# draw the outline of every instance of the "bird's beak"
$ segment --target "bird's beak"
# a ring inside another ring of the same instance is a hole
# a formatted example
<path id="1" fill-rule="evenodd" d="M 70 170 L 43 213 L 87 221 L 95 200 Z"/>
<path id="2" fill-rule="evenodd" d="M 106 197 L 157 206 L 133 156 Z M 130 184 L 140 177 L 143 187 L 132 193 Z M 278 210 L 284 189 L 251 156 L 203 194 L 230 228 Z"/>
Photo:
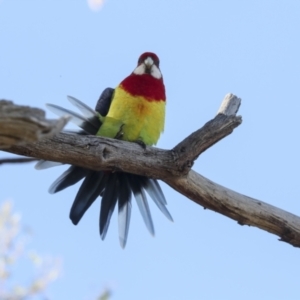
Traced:
<path id="1" fill-rule="evenodd" d="M 151 67 L 153 64 L 154 63 L 152 58 L 151 57 L 147 57 L 144 62 L 147 68 L 151 68 Z"/>
<path id="2" fill-rule="evenodd" d="M 144 63 L 146 67 L 146 73 L 150 74 L 151 72 L 151 68 L 154 63 L 152 58 L 151 57 L 147 57 L 144 61 Z"/>

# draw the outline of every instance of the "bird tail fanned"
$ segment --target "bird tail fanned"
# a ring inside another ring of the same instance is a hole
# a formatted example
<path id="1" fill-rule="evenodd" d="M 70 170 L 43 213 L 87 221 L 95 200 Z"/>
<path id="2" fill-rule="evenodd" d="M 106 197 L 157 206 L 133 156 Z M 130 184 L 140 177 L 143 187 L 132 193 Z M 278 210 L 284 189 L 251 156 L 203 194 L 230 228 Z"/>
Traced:
<path id="1" fill-rule="evenodd" d="M 98 196 L 102 197 L 99 224 L 100 237 L 104 239 L 108 230 L 111 217 L 118 202 L 118 209 L 119 239 L 121 247 L 125 247 L 128 235 L 131 213 L 132 201 L 131 201 L 133 193 L 140 211 L 147 228 L 152 235 L 154 235 L 154 227 L 147 198 L 146 193 L 149 195 L 158 207 L 169 220 L 173 221 L 171 216 L 166 207 L 166 200 L 160 187 L 157 180 L 142 176 L 119 172 L 113 172 L 93 171 L 79 167 L 71 166 L 68 170 L 59 177 L 50 187 L 50 192 L 55 193 L 78 182 L 80 179 L 84 179 L 73 203 L 70 213 L 70 218 L 76 226 L 84 214 Z"/>

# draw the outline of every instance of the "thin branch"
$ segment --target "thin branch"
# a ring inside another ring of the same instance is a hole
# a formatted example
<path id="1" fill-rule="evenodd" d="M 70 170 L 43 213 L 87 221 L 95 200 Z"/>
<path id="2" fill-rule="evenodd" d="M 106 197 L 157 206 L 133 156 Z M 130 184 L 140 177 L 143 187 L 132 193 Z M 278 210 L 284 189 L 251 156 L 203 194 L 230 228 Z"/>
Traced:
<path id="1" fill-rule="evenodd" d="M 222 139 L 229 134 L 238 126 L 242 123 L 242 118 L 236 115 L 237 112 L 241 103 L 241 99 L 232 94 L 227 94 L 221 104 L 216 117 L 212 120 L 208 122 L 201 128 L 186 138 L 176 146 L 173 149 L 173 154 L 175 158 L 178 169 L 182 171 L 183 174 L 187 174 L 195 161 L 201 153 Z"/>
<path id="2" fill-rule="evenodd" d="M 210 181 L 190 169 L 197 156 L 221 139 L 230 134 L 241 122 L 241 118 L 234 115 L 239 107 L 240 99 L 232 95 L 227 95 L 219 111 L 221 113 L 172 149 L 166 150 L 150 147 L 145 149 L 134 143 L 92 136 L 83 136 L 61 133 L 55 136 L 32 143 L 12 146 L 4 150 L 13 153 L 48 160 L 77 165 L 96 170 L 117 170 L 162 179 L 173 188 L 190 199 L 204 207 L 220 213 L 240 223 L 257 227 L 279 236 L 281 240 L 287 242 L 296 247 L 300 247 L 300 218 L 273 206 L 237 193 Z"/>
<path id="3" fill-rule="evenodd" d="M 210 147 L 231 133 L 238 126 L 242 123 L 241 117 L 234 116 L 227 116 L 222 114 L 218 114 L 214 119 L 208 122 L 201 128 L 186 138 L 176 146 L 172 149 L 173 153 L 177 167 L 183 174 L 187 174 L 192 166 L 194 161 L 198 158 L 198 156 Z"/>
<path id="4" fill-rule="evenodd" d="M 19 158 L 8 158 L 0 159 L 0 165 L 6 164 L 10 164 L 23 163 L 34 162 L 38 161 L 37 159 L 33 158 L 21 157 L 17 157 Z"/>

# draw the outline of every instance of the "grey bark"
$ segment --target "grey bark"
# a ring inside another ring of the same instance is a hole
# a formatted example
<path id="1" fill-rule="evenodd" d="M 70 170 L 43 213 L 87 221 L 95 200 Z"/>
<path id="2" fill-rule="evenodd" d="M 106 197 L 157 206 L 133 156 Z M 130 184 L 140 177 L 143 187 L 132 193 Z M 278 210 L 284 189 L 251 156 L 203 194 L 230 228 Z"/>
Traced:
<path id="1" fill-rule="evenodd" d="M 36 141 L 48 137 L 52 136 L 57 133 L 60 132 L 67 122 L 69 118 L 61 118 L 57 120 L 46 120 L 44 111 L 40 109 L 26 106 L 20 106 L 14 105 L 12 101 L 0 100 L 0 149 L 7 148 L 12 145 L 23 144 Z"/>

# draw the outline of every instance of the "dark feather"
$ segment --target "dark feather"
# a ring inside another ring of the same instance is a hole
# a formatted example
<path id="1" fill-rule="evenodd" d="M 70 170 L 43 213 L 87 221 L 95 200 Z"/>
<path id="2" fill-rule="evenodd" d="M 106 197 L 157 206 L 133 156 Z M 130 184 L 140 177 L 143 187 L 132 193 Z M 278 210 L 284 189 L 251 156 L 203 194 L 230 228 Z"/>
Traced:
<path id="1" fill-rule="evenodd" d="M 118 214 L 119 235 L 119 239 L 121 247 L 124 248 L 126 245 L 129 229 L 131 213 L 131 198 L 132 194 L 130 186 L 127 178 L 127 174 L 125 173 L 119 173 L 118 176 L 119 177 L 118 208 L 119 213 Z"/>
<path id="2" fill-rule="evenodd" d="M 42 170 L 50 168 L 57 166 L 60 166 L 64 164 L 62 163 L 57 162 L 42 160 L 40 160 L 36 163 L 35 168 L 37 170 Z"/>
<path id="3" fill-rule="evenodd" d="M 157 191 L 160 195 L 160 198 L 163 204 L 167 205 L 167 201 L 166 200 L 162 190 L 157 180 L 148 178 L 148 179 L 152 181 L 152 182 L 155 186 L 157 190 Z"/>
<path id="4" fill-rule="evenodd" d="M 75 226 L 76 226 L 84 214 L 91 205 L 96 199 L 104 188 L 106 184 L 106 177 L 103 172 L 99 171 L 95 171 L 87 170 L 88 172 L 77 194 L 70 211 L 70 218 Z"/>
<path id="5" fill-rule="evenodd" d="M 154 235 L 154 227 L 146 195 L 143 188 L 142 177 L 137 175 L 128 174 L 129 181 L 131 189 L 134 195 L 145 224 L 147 228 L 152 235 Z"/>
<path id="6" fill-rule="evenodd" d="M 166 201 L 163 193 L 157 181 L 157 180 L 145 177 L 139 176 L 141 177 L 141 181 L 144 188 L 148 194 L 152 199 L 157 206 L 161 211 L 169 220 L 173 222 L 172 216 L 170 214 L 166 207 Z"/>
<path id="7" fill-rule="evenodd" d="M 109 110 L 113 96 L 114 90 L 113 88 L 106 88 L 102 93 L 99 98 L 98 102 L 97 102 L 95 110 L 102 116 L 106 116 Z"/>
<path id="8" fill-rule="evenodd" d="M 96 106 L 96 112 L 91 108 L 76 98 L 71 96 L 67 96 L 68 100 L 75 106 L 83 113 L 85 117 L 78 114 L 69 110 L 53 104 L 45 104 L 51 111 L 60 116 L 68 115 L 74 123 L 84 130 L 75 132 L 73 131 L 63 131 L 72 134 L 86 135 L 90 134 L 95 135 L 100 128 L 102 124 L 97 113 L 98 113 L 102 116 L 106 116 L 108 112 L 112 99 L 114 89 L 110 88 L 106 88 L 101 94 Z M 61 163 L 41 160 L 35 165 L 36 170 L 40 170 L 60 165 L 62 165 Z"/>
<path id="9" fill-rule="evenodd" d="M 97 130 L 101 127 L 102 123 L 101 123 L 99 114 L 94 110 L 76 98 L 71 96 L 67 96 L 67 97 L 71 104 L 72 104 L 78 108 L 83 114 L 89 123 L 91 123 Z M 88 132 L 91 134 L 94 134 L 90 132 Z"/>
<path id="10" fill-rule="evenodd" d="M 49 189 L 49 193 L 53 194 L 54 193 L 58 192 L 72 185 L 73 185 L 82 179 L 87 175 L 90 170 L 82 168 L 83 167 L 74 166 L 72 165 L 58 178 L 53 182 Z"/>
<path id="11" fill-rule="evenodd" d="M 56 105 L 52 104 L 46 104 L 49 110 L 59 116 L 64 116 L 66 115 L 70 117 L 72 122 L 90 134 L 91 134 L 95 135 L 99 129 L 99 126 L 98 128 L 94 126 L 93 122 L 92 122 L 88 119 L 74 112 Z"/>
<path id="12" fill-rule="evenodd" d="M 100 233 L 102 240 L 105 238 L 109 225 L 111 217 L 115 207 L 117 201 L 118 195 L 119 182 L 116 173 L 112 173 L 107 175 L 106 174 L 107 180 L 104 192 L 101 203 L 100 217 L 99 224 Z"/>
<path id="13" fill-rule="evenodd" d="M 84 103 L 78 99 L 74 97 L 68 95 L 67 98 L 71 104 L 72 104 L 80 110 L 87 119 L 91 118 L 98 117 L 98 116 L 97 112 Z M 96 124 L 92 124 L 97 128 L 99 128 L 99 123 L 94 123 Z"/>

